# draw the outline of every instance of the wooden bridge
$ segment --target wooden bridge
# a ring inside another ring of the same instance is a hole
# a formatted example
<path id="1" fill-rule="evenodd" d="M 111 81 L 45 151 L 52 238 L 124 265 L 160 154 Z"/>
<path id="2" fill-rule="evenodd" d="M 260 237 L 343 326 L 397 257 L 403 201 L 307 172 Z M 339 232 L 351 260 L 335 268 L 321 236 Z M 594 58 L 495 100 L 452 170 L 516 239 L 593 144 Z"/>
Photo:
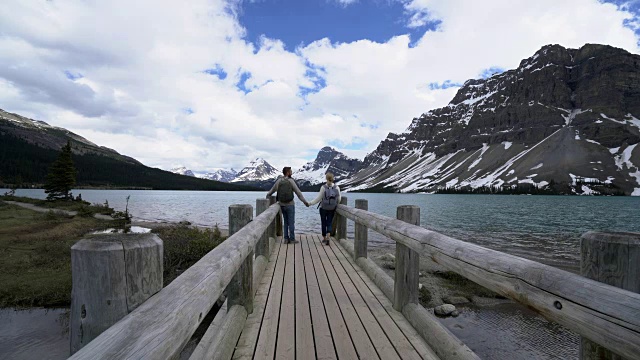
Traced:
<path id="1" fill-rule="evenodd" d="M 423 256 L 498 293 L 520 302 L 583 336 L 583 358 L 597 358 L 610 350 L 629 359 L 640 359 L 640 298 L 639 294 L 531 261 L 466 243 L 420 227 L 419 207 L 399 206 L 397 220 L 368 212 L 366 200 L 356 200 L 356 208 L 348 207 L 344 198 L 338 209 L 337 232 L 329 247 L 322 244 L 319 235 L 299 235 L 297 244 L 284 244 L 276 234 L 276 225 L 279 221 L 279 206 L 266 199 L 257 199 L 255 219 L 251 205 L 232 205 L 229 210 L 230 237 L 171 283 L 93 339 L 85 339 L 81 349 L 72 355 L 71 359 L 176 359 L 219 297 L 226 293 L 226 300 L 189 359 L 476 359 L 477 355 L 440 324 L 438 320 L 418 303 L 419 257 Z M 639 270 L 633 256 L 640 257 L 638 234 L 620 234 L 610 235 L 586 234 L 582 247 L 591 242 L 608 241 L 609 248 L 626 249 L 626 260 L 620 260 L 615 270 L 620 273 L 633 273 Z M 369 228 L 396 241 L 396 264 L 395 279 L 389 276 L 367 257 L 367 236 Z M 608 270 L 591 252 L 586 258 L 597 259 L 586 264 L 590 277 L 603 281 Z M 622 284 L 614 284 L 639 292 L 640 278 L 630 281 L 628 275 Z M 354 240 L 347 239 L 347 219 L 356 223 Z M 83 307 L 81 321 L 90 321 L 92 310 Z"/>

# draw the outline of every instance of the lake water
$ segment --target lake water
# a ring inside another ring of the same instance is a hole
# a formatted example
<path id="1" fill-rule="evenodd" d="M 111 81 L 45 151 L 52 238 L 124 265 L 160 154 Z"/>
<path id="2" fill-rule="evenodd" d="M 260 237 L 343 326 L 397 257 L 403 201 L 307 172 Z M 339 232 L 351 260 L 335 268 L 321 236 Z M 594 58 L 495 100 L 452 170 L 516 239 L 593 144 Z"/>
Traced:
<path id="1" fill-rule="evenodd" d="M 347 193 L 349 205 L 353 205 L 355 199 L 368 199 L 370 211 L 391 217 L 396 217 L 396 207 L 402 205 L 416 205 L 421 207 L 421 225 L 453 237 L 505 252 L 555 265 L 574 269 L 579 259 L 579 237 L 587 231 L 640 231 L 640 197 L 521 196 L 505 195 L 443 195 L 407 194 L 379 194 Z M 174 222 L 185 220 L 197 225 L 228 227 L 228 206 L 232 204 L 255 204 L 255 199 L 264 197 L 265 192 L 218 192 L 184 191 L 116 190 L 81 190 L 72 191 L 93 203 L 104 203 L 106 199 L 115 210 L 124 210 L 126 197 L 130 195 L 129 208 L 135 219 L 158 222 Z M 316 207 L 307 208 L 297 200 L 296 227 L 298 232 L 319 232 L 320 221 Z M 371 246 L 392 246 L 392 241 L 371 232 L 370 237 Z M 41 198 L 46 198 L 42 189 L 17 190 L 17 195 Z M 315 197 L 316 193 L 303 193 L 309 201 Z M 349 232 L 353 233 L 353 224 L 349 221 Z"/>
<path id="2" fill-rule="evenodd" d="M 395 218 L 397 205 L 416 205 L 421 207 L 421 224 L 425 227 L 456 238 L 516 255 L 575 270 L 579 259 L 579 237 L 586 231 L 629 231 L 640 232 L 640 197 L 515 196 L 482 195 L 361 194 L 345 194 L 352 206 L 355 199 L 368 199 L 370 211 Z M 513 304 L 494 308 L 464 308 L 460 318 L 442 320 L 445 325 L 483 358 L 492 359 L 572 359 L 576 358 L 578 337 L 518 305 Z M 106 200 L 117 210 L 124 210 L 126 197 L 130 195 L 129 208 L 135 219 L 157 222 L 175 222 L 185 220 L 197 225 L 210 226 L 217 224 L 226 229 L 228 221 L 228 206 L 234 204 L 255 204 L 255 200 L 264 196 L 265 192 L 209 192 L 187 191 L 101 190 L 84 190 L 73 190 L 91 203 L 102 203 Z M 65 359 L 69 348 L 63 311 L 36 309 L 26 312 L 0 308 L 0 359 L 42 358 Z M 316 208 L 305 208 L 299 201 L 296 210 L 297 230 L 301 232 L 318 232 L 320 223 Z M 371 247 L 391 247 L 393 242 L 371 231 L 370 236 Z M 43 190 L 18 190 L 16 195 L 45 198 Z M 309 201 L 316 194 L 304 193 Z M 351 223 L 348 230 L 354 231 Z"/>

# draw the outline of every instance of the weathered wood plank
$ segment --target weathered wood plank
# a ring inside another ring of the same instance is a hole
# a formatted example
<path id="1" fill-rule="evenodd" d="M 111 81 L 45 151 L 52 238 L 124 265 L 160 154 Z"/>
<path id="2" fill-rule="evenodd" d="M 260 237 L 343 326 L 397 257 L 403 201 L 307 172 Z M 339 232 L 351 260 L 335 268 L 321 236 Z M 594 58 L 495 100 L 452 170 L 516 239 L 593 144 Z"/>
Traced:
<path id="1" fill-rule="evenodd" d="M 384 294 L 392 302 L 394 298 L 394 280 L 372 260 L 368 258 L 358 258 L 355 262 L 359 267 L 363 269 L 368 276 Z M 354 252 L 354 246 L 349 240 L 341 239 L 338 243 L 353 256 Z"/>
<path id="2" fill-rule="evenodd" d="M 343 239 L 342 238 L 346 239 L 348 237 L 347 234 L 347 219 L 343 216 L 340 215 L 336 213 L 337 220 L 336 221 L 336 233 L 335 237 L 339 239 Z M 346 196 L 341 196 L 341 200 L 340 204 L 347 205 L 347 200 L 348 200 Z"/>
<path id="3" fill-rule="evenodd" d="M 295 266 L 294 270 L 295 280 L 295 336 L 296 358 L 301 359 L 311 359 L 315 357 L 315 347 L 312 329 L 312 325 L 310 309 L 310 300 L 308 296 L 308 292 L 306 274 L 306 267 L 311 264 L 304 264 L 303 247 L 302 242 L 306 241 L 306 235 L 298 235 L 300 244 L 295 245 Z"/>
<path id="4" fill-rule="evenodd" d="M 266 230 L 256 245 L 255 250 L 255 254 L 256 258 L 262 255 L 268 257 L 270 252 L 269 243 L 269 237 L 272 236 L 271 231 L 271 224 Z M 256 216 L 260 215 L 260 214 L 268 209 L 270 205 L 270 199 L 256 199 Z"/>
<path id="5" fill-rule="evenodd" d="M 311 235 L 303 235 L 301 241 L 301 246 L 307 285 L 307 290 L 309 301 L 311 320 L 313 332 L 313 338 L 315 341 L 315 348 L 318 359 L 337 359 L 332 337 L 322 296 L 316 276 L 316 272 L 313 266 L 308 242 Z"/>
<path id="6" fill-rule="evenodd" d="M 279 207 L 275 206 L 270 208 L 213 250 L 159 292 L 150 298 L 135 310 L 104 332 L 72 357 L 72 359 L 107 359 L 132 357 L 150 359 L 163 359 L 176 357 L 190 338 L 202 320 L 220 296 L 248 255 L 250 255 L 256 243 L 268 225 L 279 211 Z"/>
<path id="7" fill-rule="evenodd" d="M 616 349 L 623 356 L 632 357 L 640 352 L 640 295 L 576 275 L 559 269 L 448 237 L 439 233 L 383 216 L 339 205 L 337 212 L 401 243 L 444 267 L 500 294 L 509 297 L 530 307 L 549 319 L 569 328 L 597 343 Z"/>
<path id="8" fill-rule="evenodd" d="M 353 255 L 355 259 L 362 257 L 366 258 L 368 255 L 368 230 L 366 226 L 361 224 L 355 224 L 354 243 L 354 255 Z M 355 208 L 367 211 L 368 209 L 368 200 L 364 199 L 357 199 L 355 202 Z"/>
<path id="9" fill-rule="evenodd" d="M 420 254 L 401 243 L 396 243 L 396 262 L 394 286 L 394 307 L 397 311 L 401 311 L 406 304 L 413 303 L 418 303 L 419 272 Z M 397 207 L 397 219 L 416 226 L 420 226 L 420 208 L 416 206 L 406 205 Z"/>
<path id="10" fill-rule="evenodd" d="M 282 246 L 279 253 L 266 305 L 254 354 L 254 359 L 273 359 L 275 353 L 278 331 L 277 331 L 282 298 L 282 294 L 285 272 L 285 267 L 287 259 L 287 250 L 286 246 Z"/>
<path id="11" fill-rule="evenodd" d="M 351 301 L 338 277 L 333 266 L 329 261 L 327 255 L 324 251 L 320 236 L 314 236 L 313 244 L 317 251 L 330 285 L 336 298 L 338 307 L 339 307 L 350 334 L 353 343 L 360 358 L 373 359 L 378 359 L 380 358 L 372 341 L 369 337 Z M 374 341 L 382 340 L 375 338 Z"/>
<path id="12" fill-rule="evenodd" d="M 254 300 L 254 312 L 248 316 L 245 323 L 245 327 L 237 343 L 236 350 L 233 355 L 233 359 L 249 359 L 253 358 L 254 353 L 258 339 L 259 334 L 273 279 L 277 261 L 284 261 L 284 257 L 280 257 L 281 249 L 281 242 L 274 243 L 274 249 L 264 274 L 258 287 L 256 293 Z"/>
<path id="13" fill-rule="evenodd" d="M 156 234 L 115 234 L 98 238 L 82 239 L 71 248 L 72 279 L 73 284 L 70 323 L 70 351 L 72 355 L 149 298 L 163 288 L 163 243 Z"/>
<path id="14" fill-rule="evenodd" d="M 383 329 L 381 321 L 384 322 L 383 316 L 387 316 L 387 325 L 393 324 L 384 310 L 379 307 L 370 307 L 368 302 L 363 298 L 367 293 L 363 294 L 359 291 L 339 260 L 337 255 L 331 247 L 324 246 L 322 249 L 326 254 L 328 261 L 334 269 L 336 274 L 349 298 L 355 310 L 378 354 L 383 359 L 401 359 L 395 345 L 401 344 L 394 344 L 388 335 L 392 329 Z M 394 338 L 394 340 L 404 341 L 411 349 L 410 345 L 402 335 L 401 337 Z M 410 358 L 418 358 L 417 354 L 414 350 L 415 356 Z"/>
<path id="15" fill-rule="evenodd" d="M 357 275 L 360 279 L 363 286 L 361 292 L 369 290 L 376 300 L 384 309 L 416 351 L 417 351 L 421 358 L 432 360 L 439 359 L 437 355 L 419 334 L 409 323 L 402 314 L 394 309 L 390 299 L 392 295 L 393 284 L 391 284 L 389 295 L 385 295 L 381 290 L 370 278 L 364 270 L 353 261 L 351 256 L 347 256 L 347 254 L 352 255 L 344 245 L 342 240 L 335 250 L 342 253 L 344 258 L 351 267 L 351 270 L 347 270 L 347 273 L 353 273 L 352 279 Z M 392 282 L 392 279 L 387 275 L 388 279 Z M 382 326 L 386 329 L 388 327 Z"/>
<path id="16" fill-rule="evenodd" d="M 278 327 L 278 335 L 276 347 L 276 359 L 294 359 L 296 354 L 295 341 L 296 341 L 295 324 L 295 314 L 296 310 L 295 295 L 295 282 L 294 278 L 295 264 L 295 247 L 300 245 L 290 244 L 286 246 L 287 248 L 287 255 L 284 272 L 284 280 L 280 313 L 280 317 Z"/>
<path id="17" fill-rule="evenodd" d="M 214 337 L 212 338 L 207 350 L 202 359 L 213 360 L 227 360 L 231 359 L 234 352 L 237 341 L 243 329 L 248 315 L 244 306 L 238 305 L 234 305 L 227 310 L 226 314 L 219 325 L 219 328 Z"/>
<path id="18" fill-rule="evenodd" d="M 583 235 L 581 239 L 581 274 L 586 277 L 600 282 L 637 293 L 640 292 L 640 272 L 638 268 L 640 261 L 640 233 L 612 233 L 590 232 Z M 616 349 L 609 350 L 585 338 L 581 338 L 580 357 L 583 360 L 623 360 L 623 358 L 615 353 Z"/>
<path id="19" fill-rule="evenodd" d="M 358 355 L 356 351 L 349 332 L 346 325 L 336 297 L 330 284 L 326 273 L 315 244 L 318 240 L 318 236 L 314 235 L 308 239 L 308 244 L 314 269 L 316 274 L 325 308 L 338 358 L 343 359 L 358 359 Z"/>
<path id="20" fill-rule="evenodd" d="M 253 298 L 254 294 L 253 287 L 253 251 L 246 258 L 227 287 L 227 310 L 236 305 L 244 306 L 248 314 L 252 313 L 253 309 Z M 242 228 L 251 222 L 253 218 L 253 210 L 251 205 L 231 205 L 229 208 L 229 234 L 232 235 L 236 233 Z"/>

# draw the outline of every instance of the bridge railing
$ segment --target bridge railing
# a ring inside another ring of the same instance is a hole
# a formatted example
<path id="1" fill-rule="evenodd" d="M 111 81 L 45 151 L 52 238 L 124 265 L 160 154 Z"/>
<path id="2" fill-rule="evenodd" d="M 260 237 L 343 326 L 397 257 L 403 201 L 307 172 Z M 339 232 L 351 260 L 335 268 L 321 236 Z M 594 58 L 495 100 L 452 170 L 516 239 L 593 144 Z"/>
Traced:
<path id="1" fill-rule="evenodd" d="M 266 263 L 262 256 L 268 256 L 270 238 L 275 238 L 276 227 L 274 220 L 281 209 L 267 199 L 258 199 L 257 204 L 258 215 L 253 219 L 253 209 L 251 205 L 234 205 L 229 208 L 230 218 L 230 237 L 215 248 L 160 291 L 90 342 L 71 357 L 71 359 L 161 359 L 178 358 L 180 353 L 202 321 L 226 289 L 227 304 L 235 309 L 242 308 L 240 312 L 251 313 L 254 293 L 254 250 L 256 264 L 261 264 L 263 271 Z"/>
<path id="2" fill-rule="evenodd" d="M 337 210 L 338 216 L 337 239 L 346 239 L 346 218 L 356 223 L 354 243 L 340 240 L 354 256 L 354 260 L 361 266 L 393 302 L 396 309 L 403 312 L 419 331 L 422 323 L 416 323 L 416 304 L 418 300 L 419 257 L 422 256 L 499 294 L 510 298 L 535 310 L 550 320 L 559 323 L 588 339 L 628 359 L 640 359 L 640 294 L 618 288 L 549 266 L 452 238 L 420 226 L 420 209 L 416 206 L 399 206 L 396 219 L 368 212 L 366 200 L 356 200 L 356 208 L 346 206 L 346 198 Z M 386 236 L 396 242 L 396 266 L 395 281 L 389 277 L 367 258 L 367 228 Z M 454 347 L 442 348 L 435 340 L 434 350 L 444 358 L 459 358 Z M 475 355 L 466 356 L 462 358 L 470 358 Z"/>

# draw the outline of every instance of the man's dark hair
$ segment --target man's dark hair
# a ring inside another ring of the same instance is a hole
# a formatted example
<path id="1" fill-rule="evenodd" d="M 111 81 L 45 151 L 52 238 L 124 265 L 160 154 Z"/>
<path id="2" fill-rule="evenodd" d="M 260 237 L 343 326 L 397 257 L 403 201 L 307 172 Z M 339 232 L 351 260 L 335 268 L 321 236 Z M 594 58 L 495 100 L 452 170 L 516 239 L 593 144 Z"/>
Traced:
<path id="1" fill-rule="evenodd" d="M 283 175 L 285 175 L 285 177 L 290 170 L 291 172 L 291 167 L 284 167 L 282 171 L 283 171 Z"/>

